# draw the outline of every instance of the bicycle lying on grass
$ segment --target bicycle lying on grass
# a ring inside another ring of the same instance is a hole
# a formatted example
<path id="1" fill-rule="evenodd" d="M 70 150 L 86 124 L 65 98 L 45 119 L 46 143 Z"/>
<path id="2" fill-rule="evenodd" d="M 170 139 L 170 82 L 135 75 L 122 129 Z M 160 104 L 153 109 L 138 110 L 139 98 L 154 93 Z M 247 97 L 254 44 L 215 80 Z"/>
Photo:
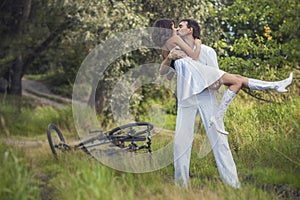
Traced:
<path id="1" fill-rule="evenodd" d="M 68 145 L 65 141 L 63 134 L 57 126 L 53 124 L 49 124 L 47 128 L 47 136 L 50 147 L 52 152 L 56 158 L 58 154 L 75 149 L 75 150 L 80 149 L 89 154 L 91 154 L 91 151 L 100 145 L 109 144 L 109 143 L 116 147 L 118 147 L 122 150 L 125 150 L 131 152 L 136 152 L 143 149 L 150 153 L 151 153 L 151 131 L 153 128 L 153 124 L 146 122 L 136 122 L 117 127 L 105 132 L 101 130 L 97 130 L 89 131 L 89 134 L 98 134 L 96 135 L 84 140 L 73 146 Z M 147 141 L 143 143 L 143 141 Z"/>

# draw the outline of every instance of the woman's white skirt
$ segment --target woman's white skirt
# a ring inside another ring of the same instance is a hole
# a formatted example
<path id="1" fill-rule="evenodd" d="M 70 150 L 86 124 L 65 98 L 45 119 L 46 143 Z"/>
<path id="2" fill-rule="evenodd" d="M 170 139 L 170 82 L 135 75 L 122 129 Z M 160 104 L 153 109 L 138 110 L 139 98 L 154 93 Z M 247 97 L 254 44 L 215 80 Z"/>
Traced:
<path id="1" fill-rule="evenodd" d="M 225 73 L 225 72 L 216 68 L 207 66 L 189 57 L 179 59 L 175 61 L 175 67 L 177 74 L 177 98 L 179 102 L 192 96 L 193 95 L 200 93 L 205 89 L 215 84 Z"/>

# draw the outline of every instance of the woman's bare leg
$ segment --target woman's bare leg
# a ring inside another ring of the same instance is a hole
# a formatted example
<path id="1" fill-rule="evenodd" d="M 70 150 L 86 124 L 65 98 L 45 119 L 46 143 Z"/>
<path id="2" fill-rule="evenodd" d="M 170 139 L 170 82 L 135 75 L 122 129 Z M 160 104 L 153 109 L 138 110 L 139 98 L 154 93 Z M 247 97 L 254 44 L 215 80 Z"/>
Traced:
<path id="1" fill-rule="evenodd" d="M 248 88 L 248 78 L 244 77 L 240 75 L 226 73 L 221 77 L 220 81 L 221 79 L 222 84 L 226 85 L 231 91 L 237 94 L 241 88 L 246 87 L 244 88 Z"/>

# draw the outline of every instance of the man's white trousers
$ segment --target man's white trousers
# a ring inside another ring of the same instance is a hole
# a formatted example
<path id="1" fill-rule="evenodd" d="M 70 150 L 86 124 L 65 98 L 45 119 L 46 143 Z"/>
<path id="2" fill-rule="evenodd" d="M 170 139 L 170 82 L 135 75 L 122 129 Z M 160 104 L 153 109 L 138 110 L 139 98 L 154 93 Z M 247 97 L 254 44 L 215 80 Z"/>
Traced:
<path id="1" fill-rule="evenodd" d="M 176 184 L 188 187 L 189 183 L 189 173 L 191 154 L 192 146 L 194 135 L 194 126 L 197 113 L 199 113 L 202 119 L 209 141 L 211 145 L 220 175 L 225 183 L 233 187 L 239 187 L 238 177 L 235 163 L 233 159 L 231 151 L 229 147 L 227 135 L 222 134 L 216 131 L 215 126 L 209 126 L 209 120 L 218 106 L 215 94 L 207 89 L 201 93 L 193 96 L 183 101 L 178 103 L 175 135 L 174 138 L 174 156 L 175 178 Z"/>

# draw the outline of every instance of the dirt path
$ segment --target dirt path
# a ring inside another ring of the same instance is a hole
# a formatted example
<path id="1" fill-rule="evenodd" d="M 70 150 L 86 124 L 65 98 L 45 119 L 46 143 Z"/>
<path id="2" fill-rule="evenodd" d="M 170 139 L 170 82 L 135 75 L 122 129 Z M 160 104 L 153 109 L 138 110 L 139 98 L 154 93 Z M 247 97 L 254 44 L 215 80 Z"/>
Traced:
<path id="1" fill-rule="evenodd" d="M 45 105 L 55 107 L 63 107 L 67 105 L 68 104 L 72 103 L 72 100 L 67 98 L 62 97 L 54 94 L 42 83 L 37 81 L 29 80 L 23 77 L 22 82 L 22 95 L 24 96 L 28 96 L 34 99 L 38 104 L 39 105 L 43 106 Z M 10 136 L 9 130 L 7 129 L 5 120 L 1 115 L 0 118 L 0 127 L 3 128 L 5 133 L 7 137 L 0 138 L 7 144 L 17 147 L 19 147 L 29 149 L 36 149 L 47 144 L 46 134 L 45 139 L 41 140 L 31 140 L 27 138 L 21 138 Z"/>
<path id="2" fill-rule="evenodd" d="M 72 103 L 72 100 L 68 98 L 62 97 L 58 95 L 53 94 L 43 83 L 37 81 L 31 80 L 29 80 L 25 78 L 23 78 L 22 81 L 22 93 L 24 96 L 28 96 L 37 100 L 39 100 L 40 103 L 44 105 L 50 105 L 54 107 L 62 107 L 70 103 Z"/>
<path id="3" fill-rule="evenodd" d="M 38 101 L 39 105 L 45 105 L 55 107 L 63 107 L 72 102 L 72 100 L 54 94 L 43 84 L 37 81 L 29 80 L 23 77 L 22 82 L 22 95 L 30 97 Z M 35 160 L 35 157 L 40 155 L 50 150 L 47 139 L 45 133 L 45 139 L 34 140 L 26 138 L 18 138 L 10 136 L 11 137 L 2 138 L 6 144 L 19 148 L 22 148 L 30 160 Z M 40 181 L 40 198 L 41 200 L 45 199 L 49 199 L 49 195 L 52 191 L 52 188 L 48 185 L 50 178 L 48 175 L 40 171 L 39 169 L 34 169 L 36 176 Z M 34 168 L 37 167 L 33 164 L 32 164 Z"/>
<path id="4" fill-rule="evenodd" d="M 44 140 L 31 140 L 19 138 L 11 137 L 5 138 L 5 143 L 9 145 L 16 146 L 14 147 L 27 148 L 38 148 L 47 143 L 46 137 L 46 135 Z"/>

